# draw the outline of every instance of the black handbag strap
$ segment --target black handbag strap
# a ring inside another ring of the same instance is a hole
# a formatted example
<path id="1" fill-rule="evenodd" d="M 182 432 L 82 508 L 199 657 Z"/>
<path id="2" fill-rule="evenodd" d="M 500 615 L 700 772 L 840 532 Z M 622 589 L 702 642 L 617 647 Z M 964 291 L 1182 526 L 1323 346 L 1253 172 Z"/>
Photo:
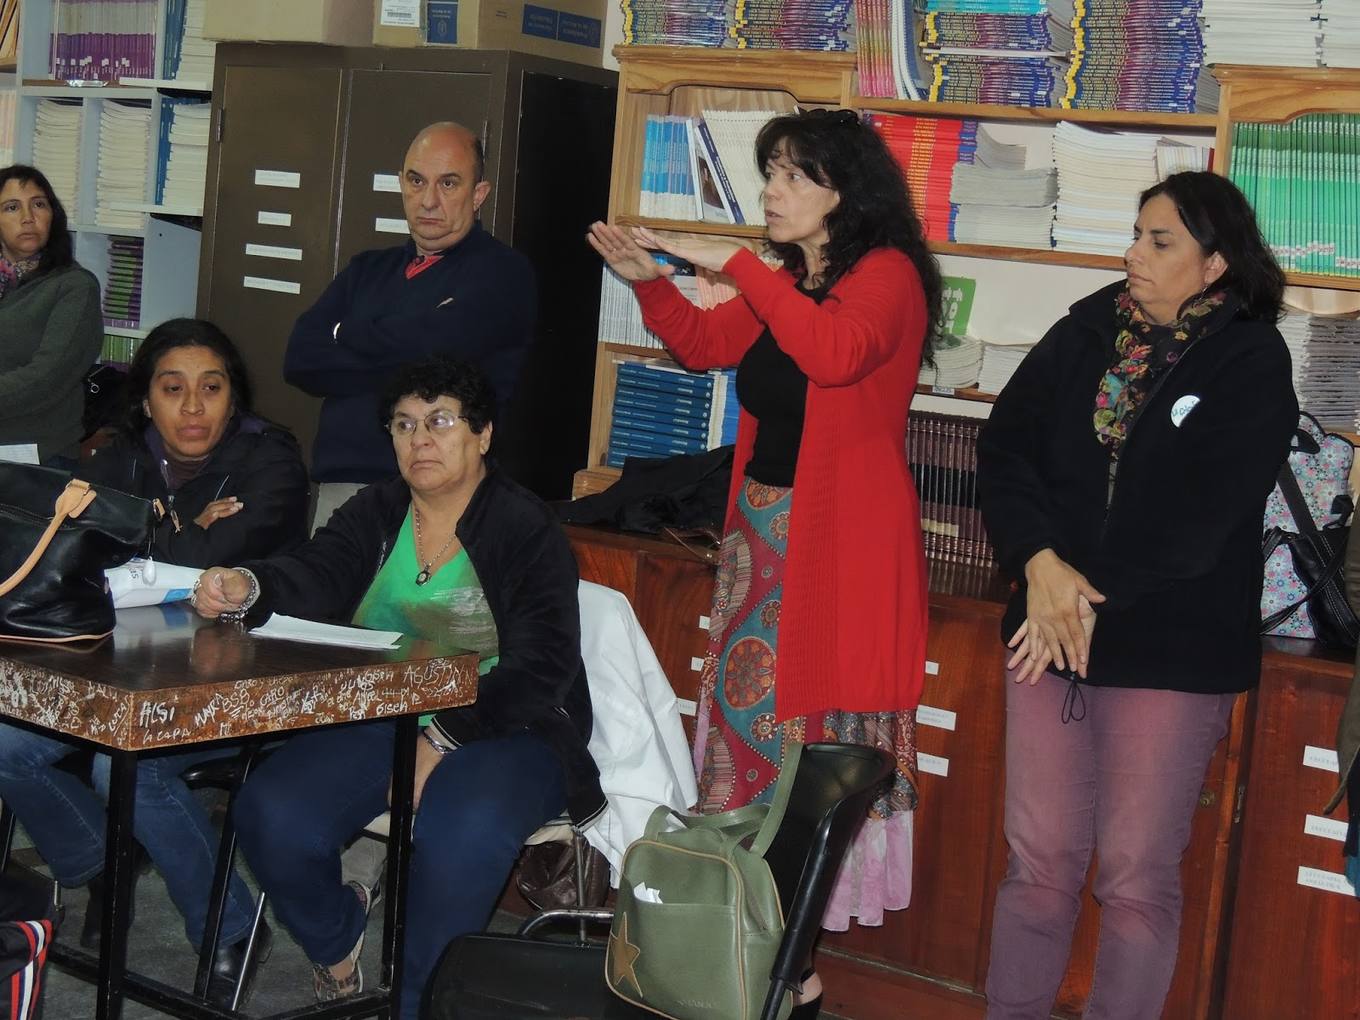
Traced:
<path id="1" fill-rule="evenodd" d="M 1283 497 L 1300 534 L 1314 534 L 1319 530 L 1296 479 L 1287 458 L 1276 479 Z"/>
<path id="2" fill-rule="evenodd" d="M 96 493 L 86 481 L 71 479 L 56 500 L 53 514 L 45 530 L 35 544 L 33 549 L 11 576 L 0 583 L 0 596 L 5 595 L 25 579 L 44 554 L 62 523 L 68 518 L 77 518 L 96 497 Z"/>
<path id="3" fill-rule="evenodd" d="M 1283 623 L 1302 607 L 1341 569 L 1346 549 L 1344 544 L 1335 551 L 1319 575 L 1308 588 L 1300 600 L 1288 606 L 1283 607 L 1262 620 L 1262 633 L 1267 633 Z M 1281 542 L 1280 534 L 1275 534 L 1275 543 L 1271 547 L 1271 551 Z M 1276 533 L 1280 533 L 1280 529 L 1271 529 Z M 1312 532 L 1317 533 L 1318 529 L 1314 526 Z"/>

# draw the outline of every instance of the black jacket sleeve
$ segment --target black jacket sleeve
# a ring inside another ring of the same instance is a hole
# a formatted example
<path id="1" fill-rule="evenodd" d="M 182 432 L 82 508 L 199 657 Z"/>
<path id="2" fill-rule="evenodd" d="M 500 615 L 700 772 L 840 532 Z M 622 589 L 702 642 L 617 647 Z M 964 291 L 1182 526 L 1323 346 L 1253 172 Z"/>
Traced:
<path id="1" fill-rule="evenodd" d="M 439 713 L 434 722 L 452 744 L 508 734 L 534 724 L 556 713 L 564 715 L 568 692 L 582 676 L 577 565 L 563 530 L 543 507 L 541 522 L 526 540 L 504 548 L 491 568 L 503 571 L 496 614 L 499 643 L 499 662 L 480 681 L 475 704 Z"/>
<path id="2" fill-rule="evenodd" d="M 255 572 L 260 584 L 260 596 L 245 618 L 249 627 L 261 624 L 274 612 L 334 623 L 349 624 L 354 611 L 387 555 L 390 538 L 376 522 L 382 518 L 374 509 L 380 499 L 379 486 L 369 486 L 344 503 L 309 540 L 291 552 L 261 560 L 231 564 Z"/>
<path id="3" fill-rule="evenodd" d="M 1061 557 L 1065 551 L 1040 470 L 1045 430 L 1044 410 L 1054 406 L 1059 340 L 1065 320 L 1057 325 L 1030 351 L 998 397 L 979 438 L 977 479 L 980 505 L 988 535 L 1002 569 L 1011 577 L 1023 577 L 1025 563 L 1040 550 L 1051 547 Z"/>
<path id="4" fill-rule="evenodd" d="M 314 396 L 340 396 L 371 392 L 374 385 L 373 368 L 354 352 L 340 348 L 333 335 L 334 328 L 349 312 L 355 282 L 364 269 L 363 255 L 355 257 L 329 284 L 315 303 L 299 316 L 289 337 L 284 357 L 284 377 L 287 382 Z"/>
<path id="5" fill-rule="evenodd" d="M 220 494 L 201 493 L 192 503 L 179 500 L 175 508 L 179 523 L 178 533 L 168 515 L 158 525 L 153 542 L 153 556 L 168 563 L 205 568 L 216 565 L 232 565 L 242 560 L 263 557 L 295 544 L 304 533 L 309 496 L 307 473 L 298 446 L 290 436 L 274 435 L 254 445 L 248 470 L 236 470 Z M 211 499 L 236 496 L 244 507 L 233 516 L 217 520 L 205 529 L 194 522 Z"/>
<path id="6" fill-rule="evenodd" d="M 1100 547 L 1085 575 L 1107 599 L 1097 610 L 1124 608 L 1138 598 L 1175 582 L 1207 574 L 1221 558 L 1228 537 L 1251 516 L 1259 526 L 1264 500 L 1272 489 L 1298 422 L 1298 406 L 1292 386 L 1290 356 L 1283 341 L 1272 327 L 1268 336 L 1223 337 L 1239 347 L 1181 425 L 1182 439 L 1158 466 L 1163 476 L 1156 481 L 1141 471 L 1135 498 L 1124 498 L 1117 480 Z M 1126 447 L 1120 473 L 1131 470 L 1129 447 L 1137 447 L 1136 433 Z"/>

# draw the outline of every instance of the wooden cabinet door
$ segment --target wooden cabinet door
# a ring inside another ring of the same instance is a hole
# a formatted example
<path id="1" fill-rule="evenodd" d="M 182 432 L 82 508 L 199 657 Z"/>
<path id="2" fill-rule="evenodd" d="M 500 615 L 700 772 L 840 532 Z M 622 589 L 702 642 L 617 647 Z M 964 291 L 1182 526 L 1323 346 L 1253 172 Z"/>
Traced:
<path id="1" fill-rule="evenodd" d="M 822 945 L 970 987 L 980 986 L 985 966 L 984 949 L 991 922 L 989 884 L 994 842 L 999 839 L 1004 751 L 1004 698 L 999 605 L 939 600 L 931 602 L 927 673 L 917 725 L 921 798 L 916 816 L 911 909 L 888 913 L 881 928 L 852 927 L 847 933 L 826 933 Z"/>
<path id="2" fill-rule="evenodd" d="M 355 69 L 351 72 L 338 244 L 339 267 L 361 251 L 404 244 L 409 237 L 400 194 L 388 190 L 400 175 L 406 150 L 417 131 L 431 123 L 453 119 L 481 135 L 486 135 L 493 81 L 490 74 L 432 71 Z M 486 225 L 494 220 L 497 198 L 494 188 L 480 212 Z"/>
<path id="3" fill-rule="evenodd" d="M 1295 1018 L 1360 1019 L 1360 904 L 1344 885 L 1340 836 L 1347 819 L 1345 803 L 1328 819 L 1321 812 L 1339 781 L 1332 762 L 1337 726 L 1351 678 L 1350 665 L 1268 654 L 1258 705 L 1258 720 L 1243 813 L 1243 832 L 1236 886 L 1223 1017 L 1233 1020 L 1277 1020 Z"/>
<path id="4" fill-rule="evenodd" d="M 199 312 L 220 326 L 239 346 L 255 384 L 256 410 L 293 430 L 304 450 L 310 451 L 320 403 L 284 383 L 281 371 L 286 342 L 297 316 L 312 304 L 334 276 L 334 220 L 342 72 L 333 68 L 292 68 L 229 65 L 219 73 L 224 85 L 216 105 L 221 138 L 212 146 L 205 228 L 211 241 L 200 278 Z"/>

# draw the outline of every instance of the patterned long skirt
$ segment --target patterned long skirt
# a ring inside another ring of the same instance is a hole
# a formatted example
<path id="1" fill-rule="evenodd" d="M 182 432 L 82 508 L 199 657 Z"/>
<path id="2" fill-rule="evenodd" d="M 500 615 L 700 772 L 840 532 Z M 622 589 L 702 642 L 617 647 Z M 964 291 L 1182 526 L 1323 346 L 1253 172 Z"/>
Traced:
<path id="1" fill-rule="evenodd" d="M 830 930 L 847 930 L 852 915 L 863 925 L 882 925 L 884 910 L 907 908 L 910 900 L 912 861 L 912 822 L 916 799 L 916 741 L 914 712 L 859 713 L 829 711 L 776 723 L 774 683 L 783 577 L 788 538 L 792 489 L 765 485 L 747 478 L 739 493 L 736 526 L 724 537 L 710 622 L 709 646 L 702 673 L 694 755 L 699 782 L 699 811 L 711 814 L 771 799 L 787 742 L 853 742 L 881 747 L 894 756 L 897 765 L 890 788 L 875 801 L 840 870 L 822 925 Z"/>

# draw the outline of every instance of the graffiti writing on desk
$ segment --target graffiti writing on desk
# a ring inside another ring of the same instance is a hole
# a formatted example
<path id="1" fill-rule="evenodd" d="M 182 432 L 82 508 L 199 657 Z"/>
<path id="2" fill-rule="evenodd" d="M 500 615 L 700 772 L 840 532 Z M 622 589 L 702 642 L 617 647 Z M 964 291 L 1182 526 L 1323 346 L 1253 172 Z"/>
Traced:
<path id="1" fill-rule="evenodd" d="M 176 705 L 163 702 L 143 702 L 140 707 L 137 725 L 143 729 L 148 729 L 153 726 L 167 724 L 175 718 Z"/>

